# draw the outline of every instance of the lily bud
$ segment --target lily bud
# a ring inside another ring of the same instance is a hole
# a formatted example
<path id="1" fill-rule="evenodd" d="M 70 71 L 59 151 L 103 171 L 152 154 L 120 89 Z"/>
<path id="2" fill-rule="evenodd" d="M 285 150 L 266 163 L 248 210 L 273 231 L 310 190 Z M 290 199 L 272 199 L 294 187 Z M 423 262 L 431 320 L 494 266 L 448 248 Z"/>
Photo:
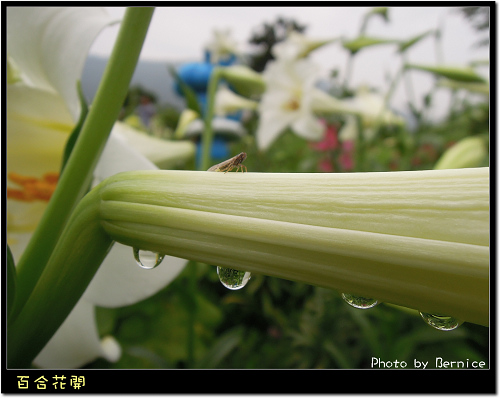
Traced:
<path id="1" fill-rule="evenodd" d="M 179 139 L 183 138 L 190 123 L 197 119 L 200 115 L 198 113 L 188 108 L 186 108 L 181 114 L 174 135 L 177 139 Z"/>
<path id="2" fill-rule="evenodd" d="M 266 85 L 262 75 L 256 72 L 247 66 L 239 65 L 232 66 L 221 68 L 221 77 L 227 81 L 238 93 L 246 97 L 259 96 L 265 91 Z"/>
<path id="3" fill-rule="evenodd" d="M 444 153 L 435 165 L 434 169 L 453 169 L 478 167 L 488 154 L 483 138 L 477 137 L 468 137 L 461 140 L 446 151 Z"/>
<path id="4" fill-rule="evenodd" d="M 216 94 L 215 103 L 215 113 L 218 115 L 223 116 L 234 113 L 241 110 L 253 110 L 257 109 L 258 102 L 254 101 L 238 95 L 224 86 L 223 86 L 218 89 Z"/>

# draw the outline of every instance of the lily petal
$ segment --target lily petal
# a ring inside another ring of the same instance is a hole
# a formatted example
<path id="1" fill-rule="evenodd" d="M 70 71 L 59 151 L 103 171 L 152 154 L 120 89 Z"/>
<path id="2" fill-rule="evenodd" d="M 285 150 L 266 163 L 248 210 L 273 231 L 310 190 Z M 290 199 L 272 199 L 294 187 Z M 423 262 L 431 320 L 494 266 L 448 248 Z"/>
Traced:
<path id="1" fill-rule="evenodd" d="M 48 172 L 57 172 L 61 166 L 62 153 L 68 136 L 73 127 L 72 119 L 60 97 L 53 93 L 33 87 L 29 87 L 22 83 L 7 86 L 7 173 L 13 172 L 26 176 L 37 178 Z M 7 204 L 7 217 L 8 239 L 15 261 L 19 259 L 27 244 L 47 205 L 46 201 L 37 200 L 30 202 L 26 202 L 8 199 Z M 19 189 L 19 187 L 8 181 L 8 187 Z"/>
<path id="2" fill-rule="evenodd" d="M 321 139 L 324 134 L 324 127 L 318 119 L 312 115 L 308 114 L 304 114 L 302 117 L 298 118 L 291 124 L 291 128 L 293 129 L 296 134 L 304 138 L 304 139 L 316 141 Z"/>
<path id="3" fill-rule="evenodd" d="M 39 367 L 44 368 L 78 368 L 104 355 L 97 331 L 97 327 L 94 312 L 94 305 L 81 299 L 58 330 L 35 359 L 34 364 Z M 75 338 L 78 338 L 78 344 L 75 344 Z"/>
<path id="4" fill-rule="evenodd" d="M 74 126 L 71 116 L 66 110 L 65 104 L 57 94 L 24 85 L 8 85 L 7 90 L 7 140 L 8 149 L 7 154 L 7 172 L 14 171 L 25 175 L 40 176 L 47 171 L 58 171 L 61 166 L 62 153 L 67 139 Z"/>
<path id="5" fill-rule="evenodd" d="M 100 31 L 109 24 L 116 22 L 111 19 L 103 8 L 88 7 L 7 7 L 7 46 L 9 54 L 15 61 L 28 83 L 38 88 L 60 93 L 65 101 L 75 121 L 79 117 L 80 108 L 75 85 L 76 81 L 80 79 L 86 57 L 92 43 Z M 64 57 L 58 56 L 64 53 Z"/>
<path id="6" fill-rule="evenodd" d="M 261 115 L 259 125 L 257 132 L 257 141 L 259 149 L 267 149 L 271 144 L 280 134 L 286 127 L 292 123 L 293 119 L 293 115 L 287 115 L 285 112 L 269 111 L 267 112 L 261 112 Z"/>
<path id="7" fill-rule="evenodd" d="M 151 270 L 144 270 L 137 265 L 130 247 L 119 244 L 115 244 L 86 290 L 82 298 L 96 305 L 108 307 L 117 307 L 131 304 L 151 296 L 165 286 L 176 277 L 186 264 L 187 260 L 174 257 L 166 256 L 161 265 Z M 152 170 L 157 168 L 150 161 L 130 147 L 124 140 L 114 132 L 110 137 L 94 173 L 98 182 L 119 172 L 137 170 Z"/>
<path id="8" fill-rule="evenodd" d="M 194 157 L 195 149 L 194 144 L 189 141 L 169 141 L 160 139 L 150 136 L 135 129 L 124 123 L 116 122 L 111 133 L 114 135 L 118 135 L 123 138 L 129 147 L 133 148 L 142 155 L 159 168 L 166 169 L 170 168 L 181 162 L 185 162 L 188 159 Z"/>

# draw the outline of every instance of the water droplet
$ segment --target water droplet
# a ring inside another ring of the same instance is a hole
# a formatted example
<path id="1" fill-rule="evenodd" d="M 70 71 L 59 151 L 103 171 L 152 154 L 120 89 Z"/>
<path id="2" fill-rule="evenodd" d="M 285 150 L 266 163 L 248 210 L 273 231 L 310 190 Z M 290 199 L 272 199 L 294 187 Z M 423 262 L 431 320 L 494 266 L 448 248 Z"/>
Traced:
<path id="1" fill-rule="evenodd" d="M 423 318 L 425 322 L 434 328 L 439 330 L 446 331 L 450 331 L 455 329 L 464 322 L 453 317 L 436 314 L 432 314 L 428 313 L 420 312 L 421 317 Z"/>
<path id="2" fill-rule="evenodd" d="M 355 295 L 342 293 L 341 295 L 345 302 L 346 302 L 353 307 L 360 309 L 367 309 L 372 308 L 379 304 L 378 300 L 375 299 L 358 296 Z"/>
<path id="3" fill-rule="evenodd" d="M 134 248 L 133 251 L 135 260 L 140 267 L 146 269 L 152 269 L 158 266 L 162 262 L 164 255 L 155 252 Z"/>
<path id="4" fill-rule="evenodd" d="M 220 282 L 227 288 L 231 290 L 237 290 L 243 288 L 247 284 L 251 277 L 251 273 L 249 272 L 237 270 L 229 268 L 226 268 L 218 266 L 217 269 L 217 273 L 219 277 Z"/>

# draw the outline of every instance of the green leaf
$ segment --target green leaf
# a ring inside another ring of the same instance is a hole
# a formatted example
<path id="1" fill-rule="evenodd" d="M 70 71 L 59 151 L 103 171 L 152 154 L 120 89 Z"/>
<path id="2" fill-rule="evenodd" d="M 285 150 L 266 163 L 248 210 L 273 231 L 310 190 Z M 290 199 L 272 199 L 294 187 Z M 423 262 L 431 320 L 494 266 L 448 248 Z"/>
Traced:
<path id="1" fill-rule="evenodd" d="M 243 337 L 243 327 L 237 326 L 222 335 L 218 340 L 213 347 L 208 350 L 200 361 L 198 362 L 197 367 L 207 369 L 212 368 L 216 368 L 219 363 L 233 351 L 236 347 L 240 345 Z"/>
<path id="2" fill-rule="evenodd" d="M 375 45 L 388 44 L 395 43 L 398 41 L 391 39 L 386 39 L 376 38 L 364 36 L 360 36 L 355 39 L 349 41 L 345 41 L 342 43 L 343 47 L 350 51 L 353 55 L 363 48 Z"/>
<path id="3" fill-rule="evenodd" d="M 342 369 L 351 369 L 355 367 L 349 357 L 343 353 L 341 349 L 335 344 L 331 341 L 326 341 L 324 344 L 324 349 Z"/>
<path id="4" fill-rule="evenodd" d="M 415 69 L 424 71 L 432 73 L 439 77 L 445 77 L 454 81 L 467 82 L 485 83 L 487 81 L 475 72 L 472 68 L 468 67 L 459 67 L 437 66 L 420 65 L 412 64 L 405 65 L 405 69 Z"/>
<path id="5" fill-rule="evenodd" d="M 195 93 L 182 79 L 177 73 L 173 67 L 169 66 L 168 69 L 170 73 L 174 78 L 179 86 L 186 100 L 186 104 L 188 108 L 196 112 L 200 115 L 202 115 L 202 110 L 196 97 Z"/>
<path id="6" fill-rule="evenodd" d="M 7 313 L 9 316 L 12 311 L 15 297 L 16 281 L 17 277 L 16 276 L 15 264 L 14 259 L 9 246 L 7 244 Z"/>
<path id="7" fill-rule="evenodd" d="M 369 13 L 369 15 L 379 15 L 383 18 L 385 22 L 389 22 L 388 11 L 388 7 L 374 7 Z"/>
<path id="8" fill-rule="evenodd" d="M 423 33 L 417 36 L 405 41 L 400 42 L 399 45 L 398 52 L 401 53 L 405 52 L 407 49 L 411 47 L 430 34 L 435 32 L 433 30 L 429 30 L 429 31 Z"/>
<path id="9" fill-rule="evenodd" d="M 61 168 L 61 175 L 67 162 L 79 135 L 85 120 L 88 113 L 88 105 L 84 96 L 81 86 L 81 82 L 79 80 L 77 83 L 77 90 L 81 107 L 81 111 L 79 119 L 76 125 L 68 139 L 64 150 Z"/>

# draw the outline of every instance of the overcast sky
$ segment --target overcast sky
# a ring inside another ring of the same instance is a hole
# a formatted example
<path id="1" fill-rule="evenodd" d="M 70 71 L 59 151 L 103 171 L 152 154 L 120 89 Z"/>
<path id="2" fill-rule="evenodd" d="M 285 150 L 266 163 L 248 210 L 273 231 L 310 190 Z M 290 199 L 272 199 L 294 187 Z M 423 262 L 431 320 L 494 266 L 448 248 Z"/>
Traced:
<path id="1" fill-rule="evenodd" d="M 248 41 L 254 31 L 264 22 L 273 23 L 278 16 L 295 19 L 299 23 L 307 26 L 306 35 L 312 38 L 331 38 L 336 37 L 355 38 L 358 34 L 363 15 L 372 7 L 193 7 L 162 7 L 156 8 L 141 55 L 141 59 L 170 62 L 175 61 L 201 61 L 203 57 L 203 46 L 211 39 L 213 29 L 230 29 L 234 39 L 240 43 L 243 50 L 248 50 Z M 488 47 L 474 47 L 481 37 L 455 7 L 390 7 L 389 12 L 389 23 L 378 17 L 371 18 L 366 35 L 384 38 L 407 39 L 431 29 L 442 27 L 441 60 L 446 64 L 465 67 L 469 61 L 488 59 Z M 388 87 L 387 75 L 394 76 L 401 64 L 393 46 L 378 46 L 361 51 L 355 58 L 351 75 L 351 86 L 355 87 L 361 84 L 368 84 L 385 92 Z M 312 58 L 320 64 L 325 74 L 337 67 L 342 77 L 346 69 L 347 51 L 337 42 L 315 51 Z M 408 55 L 411 62 L 434 65 L 438 62 L 435 39 L 430 36 L 412 48 Z M 106 28 L 91 48 L 91 54 L 109 56 L 119 26 Z M 417 96 L 421 97 L 428 92 L 434 80 L 422 72 L 414 71 L 411 75 Z M 401 84 L 394 96 L 393 106 L 406 101 L 405 88 Z M 106 7 L 111 16 L 121 18 L 125 11 L 125 7 Z M 440 101 L 442 110 L 446 109 L 447 93 L 442 92 Z M 487 77 L 488 69 L 483 67 L 477 71 Z"/>

